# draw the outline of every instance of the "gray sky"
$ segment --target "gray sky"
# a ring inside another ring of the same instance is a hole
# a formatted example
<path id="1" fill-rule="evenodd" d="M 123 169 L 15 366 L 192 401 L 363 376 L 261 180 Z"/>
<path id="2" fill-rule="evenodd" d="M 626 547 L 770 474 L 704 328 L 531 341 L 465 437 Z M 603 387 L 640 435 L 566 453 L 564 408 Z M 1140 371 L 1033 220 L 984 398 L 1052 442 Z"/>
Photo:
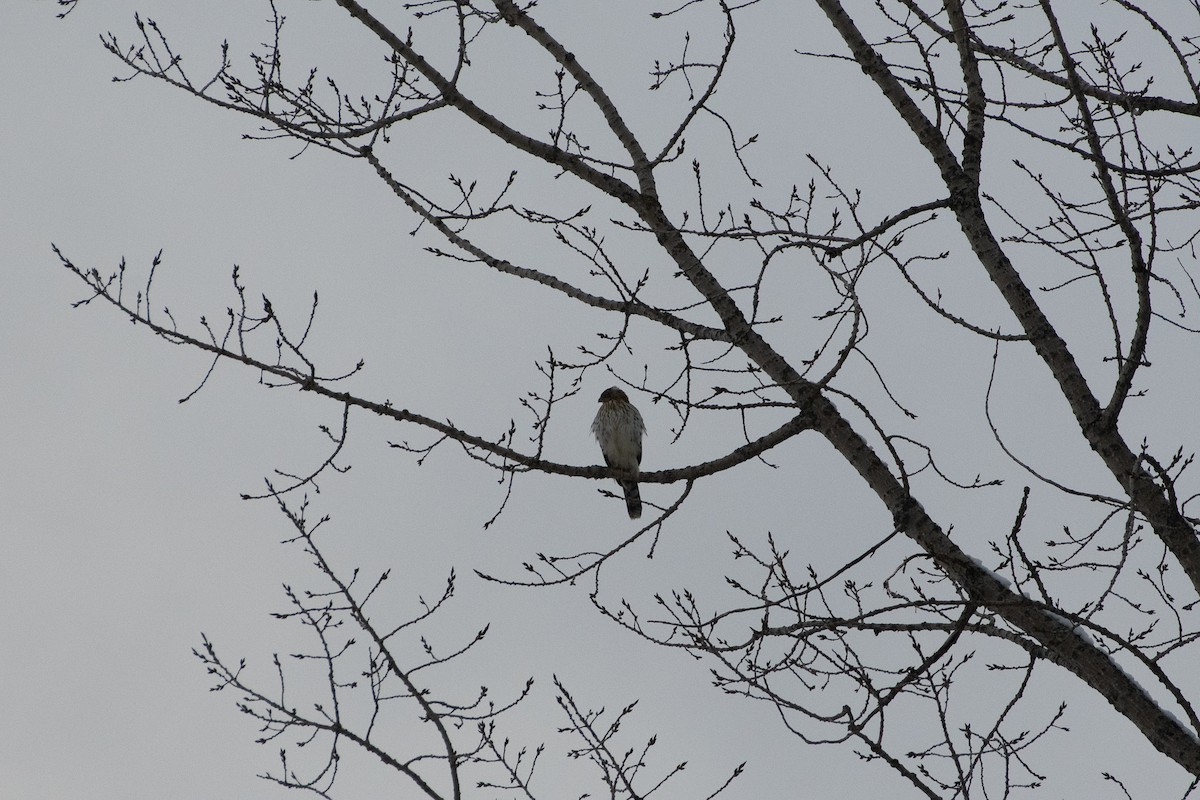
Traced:
<path id="1" fill-rule="evenodd" d="M 275 469 L 302 472 L 325 457 L 320 425 L 337 425 L 341 410 L 288 391 L 266 391 L 252 373 L 223 364 L 202 392 L 181 406 L 209 365 L 196 354 L 170 347 L 100 307 L 69 308 L 85 294 L 50 251 L 52 241 L 77 263 L 110 272 L 124 256 L 135 284 L 160 248 L 165 252 L 154 295 L 187 328 L 234 302 L 229 274 L 236 263 L 253 299 L 266 292 L 281 312 L 302 320 L 314 289 L 322 297 L 312 344 L 330 373 L 368 361 L 353 390 L 493 435 L 530 420 L 517 401 L 538 379 L 534 365 L 549 345 L 564 356 L 603 324 L 557 296 L 424 253 L 411 216 L 363 165 L 314 151 L 294 160 L 294 145 L 244 141 L 254 124 L 146 80 L 113 84 L 121 66 L 99 46 L 100 31 L 132 38 L 134 9 L 160 21 L 198 76 L 211 70 L 222 37 L 237 61 L 268 33 L 266 4 L 85 2 L 62 22 L 48 3 L 13 3 L 0 30 L 0 234 L 6 284 L 0 299 L 0 513 L 0 603 L 7 611 L 0 622 L 0 796 L 20 799 L 274 797 L 284 794 L 254 776 L 275 765 L 276 745 L 254 746 L 255 728 L 211 684 L 190 652 L 204 630 L 231 660 L 244 655 L 268 685 L 271 653 L 299 647 L 294 631 L 267 616 L 285 606 L 280 585 L 320 586 L 302 554 L 279 544 L 289 529 L 271 504 L 239 501 Z M 633 531 L 617 503 L 598 496 L 596 483 L 534 476 L 522 481 L 496 527 L 481 529 L 503 498 L 492 473 L 445 446 L 420 469 L 386 442 L 425 436 L 356 415 L 344 460 L 353 470 L 321 481 L 314 514 L 331 513 L 328 552 L 344 567 L 395 571 L 391 608 L 399 618 L 439 591 L 451 565 L 459 569 L 460 595 L 434 633 L 450 646 L 491 621 L 492 636 L 455 674 L 506 698 L 531 674 L 539 681 L 533 698 L 510 718 L 515 742 L 551 745 L 542 791 L 548 798 L 598 790 L 586 766 L 565 760 L 550 678 L 557 673 L 586 705 L 616 708 L 641 697 L 627 743 L 660 733 L 659 769 L 690 759 L 677 796 L 703 796 L 743 759 L 751 763 L 730 797 L 811 796 L 910 796 L 882 766 L 863 767 L 847 747 L 810 748 L 786 734 L 770 708 L 726 698 L 711 687 L 705 664 L 637 642 L 592 612 L 583 586 L 524 592 L 481 583 L 470 570 L 517 576 L 535 553 L 601 549 Z M 812 436 L 778 452 L 779 471 L 752 462 L 728 477 L 705 481 L 649 561 L 641 544 L 606 572 L 605 595 L 648 606 L 653 593 L 684 587 L 719 587 L 728 562 L 727 529 L 760 541 L 769 530 L 822 570 L 871 542 L 888 520 Z M 979 519 L 1010 519 L 1023 480 L 998 454 L 981 421 L 991 345 L 934 335 L 921 342 L 918 364 L 904 335 L 919 305 L 898 293 L 871 351 L 925 417 L 910 430 L 956 442 L 946 461 L 963 478 L 991 469 L 1010 481 L 990 495 L 936 494 L 936 513 L 974 544 L 996 533 Z M 765 70 L 767 97 L 730 98 L 731 107 L 757 111 L 801 182 L 806 151 L 832 162 L 850 182 L 872 183 L 881 165 L 845 153 L 883 151 L 902 134 L 854 69 L 798 59 L 792 48 L 816 48 L 827 31 L 786 20 L 792 35 L 776 57 L 749 45 L 736 70 Z M 1147 797 L 1182 793 L 1186 778 L 1072 682 L 1050 680 L 1045 701 L 1075 700 L 1060 747 L 1111 754 Z M 294 25 L 295 77 L 313 60 L 354 80 L 378 66 L 379 51 L 331 4 L 282 2 Z M 1049 380 L 1024 353 L 1002 359 L 996 413 L 1025 453 L 1056 474 L 1074 469 L 1080 446 L 1052 434 L 1066 409 L 1049 409 L 1046 429 L 1025 424 L 1021 408 Z M 647 85 L 654 34 L 612 15 L 569 20 L 570 43 L 584 59 L 606 53 L 605 36 L 622 36 L 633 56 L 595 62 L 653 126 L 654 106 L 634 89 Z M 469 137 L 426 126 L 397 162 L 433 187 L 453 168 L 503 181 Z M 714 456 L 737 431 L 699 428 L 672 445 L 668 410 L 642 403 L 649 430 L 645 469 L 675 466 Z M 548 457 L 579 465 L 599 462 L 587 428 L 605 377 L 594 371 L 582 392 L 555 417 Z M 946 270 L 947 292 L 987 324 L 1011 324 L 976 280 Z M 1051 797 L 1107 790 L 1094 765 L 1079 773 L 1048 758 Z M 888 184 L 920 201 L 931 176 L 923 162 L 889 158 Z M 1193 385 L 1164 385 L 1159 406 L 1135 414 L 1146 425 L 1195 395 Z M 496 241 L 535 260 L 565 258 L 561 251 L 499 231 Z M 1200 431 L 1191 413 L 1169 417 L 1161 435 L 1195 443 Z M 797 292 L 781 337 L 806 332 L 805 295 Z M 1166 338 L 1160 356 L 1168 366 L 1194 359 L 1194 345 Z M 345 774 L 346 790 L 376 791 L 378 774 L 367 768 Z M 772 26 L 748 14 L 750 42 L 772 42 Z M 901 284 L 889 274 L 865 290 L 884 298 Z M 658 485 L 642 490 L 649 502 L 670 502 L 674 490 Z M 631 379 L 651 354 L 618 362 Z M 566 206 L 578 189 L 560 181 Z"/>

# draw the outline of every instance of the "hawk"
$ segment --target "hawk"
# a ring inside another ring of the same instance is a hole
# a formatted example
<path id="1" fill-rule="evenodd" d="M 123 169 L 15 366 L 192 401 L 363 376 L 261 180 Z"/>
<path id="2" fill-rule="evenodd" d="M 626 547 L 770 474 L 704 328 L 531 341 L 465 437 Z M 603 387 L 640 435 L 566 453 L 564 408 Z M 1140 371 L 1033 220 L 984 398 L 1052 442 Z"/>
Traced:
<path id="1" fill-rule="evenodd" d="M 609 387 L 599 397 L 600 407 L 592 424 L 591 429 L 599 444 L 606 463 L 610 469 L 622 473 L 616 479 L 623 489 L 629 518 L 636 519 L 642 515 L 642 505 L 637 480 L 642 454 L 642 437 L 645 431 L 643 419 L 624 391 L 616 387 Z"/>

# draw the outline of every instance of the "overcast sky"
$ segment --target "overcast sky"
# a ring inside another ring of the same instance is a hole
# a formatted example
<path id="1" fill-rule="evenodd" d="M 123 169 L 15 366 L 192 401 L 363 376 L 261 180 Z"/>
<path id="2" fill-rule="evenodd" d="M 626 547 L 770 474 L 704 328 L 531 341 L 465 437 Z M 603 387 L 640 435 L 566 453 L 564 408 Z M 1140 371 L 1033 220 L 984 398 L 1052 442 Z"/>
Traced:
<path id="1" fill-rule="evenodd" d="M 341 410 L 315 399 L 259 386 L 255 374 L 226 365 L 186 404 L 209 364 L 197 354 L 169 346 L 102 307 L 70 308 L 87 294 L 50 251 L 52 241 L 80 265 L 113 272 L 123 257 L 139 281 L 161 248 L 155 296 L 187 328 L 204 315 L 217 320 L 235 299 L 228 275 L 237 264 L 252 299 L 266 292 L 280 311 L 302 321 L 314 290 L 321 294 L 312 347 L 330 373 L 368 362 L 354 390 L 492 435 L 530 420 L 517 401 L 539 379 L 533 364 L 551 347 L 566 355 L 602 325 L 568 302 L 486 272 L 433 259 L 410 234 L 415 221 L 362 163 L 241 138 L 254 124 L 147 80 L 113 83 L 125 71 L 99 44 L 103 30 L 130 41 L 138 8 L 174 35 L 196 75 L 211 73 L 222 38 L 237 61 L 269 34 L 266 3 L 84 2 L 64 21 L 49 2 L 9 3 L 0 33 L 0 231 L 5 281 L 0 297 L 0 605 L 0 796 L 9 799 L 274 797 L 286 794 L 254 776 L 275 766 L 276 746 L 255 746 L 256 727 L 234 709 L 230 693 L 216 694 L 191 651 L 205 631 L 232 660 L 243 655 L 269 685 L 271 653 L 298 647 L 296 633 L 268 617 L 285 606 L 281 585 L 320 586 L 303 555 L 279 543 L 290 531 L 270 503 L 239 501 L 275 469 L 301 473 L 327 454 L 318 425 L 338 425 Z M 459 570 L 460 594 L 434 633 L 450 647 L 490 621 L 493 633 L 475 659 L 455 671 L 466 687 L 484 683 L 503 698 L 535 676 L 536 692 L 511 722 L 514 741 L 551 744 L 544 797 L 567 797 L 600 787 L 578 780 L 589 768 L 564 759 L 550 677 L 558 674 L 586 705 L 616 708 L 641 697 L 628 744 L 659 732 L 659 768 L 692 760 L 677 796 L 704 796 L 744 759 L 749 771 L 730 797 L 862 797 L 910 795 L 885 768 L 864 765 L 845 747 L 810 748 L 785 733 L 771 709 L 727 698 L 711 687 L 705 664 L 639 643 L 593 613 L 584 586 L 525 592 L 482 583 L 471 570 L 516 576 L 535 553 L 601 549 L 633 531 L 619 503 L 599 496 L 595 482 L 531 477 L 522 481 L 497 525 L 482 529 L 504 498 L 493 473 L 446 446 L 420 468 L 386 442 L 430 437 L 358 415 L 344 459 L 352 471 L 322 479 L 313 515 L 330 513 L 329 554 L 344 568 L 395 569 L 392 607 L 399 618 L 439 591 L 452 565 Z M 607 575 L 606 596 L 647 604 L 655 591 L 719 584 L 729 561 L 725 530 L 761 538 L 770 530 L 822 569 L 834 565 L 889 524 L 880 507 L 860 503 L 857 484 L 813 437 L 778 454 L 780 463 L 803 470 L 805 492 L 796 491 L 795 471 L 748 463 L 731 478 L 706 481 L 649 560 L 642 544 Z M 886 110 L 846 98 L 869 97 L 858 69 L 798 58 L 827 28 L 807 28 L 788 18 L 793 37 L 775 54 L 749 46 L 735 69 L 768 73 L 766 97 L 739 99 L 762 112 L 779 148 L 826 157 L 853 183 L 880 174 L 878 164 L 844 156 L 856 146 L 878 153 L 900 132 Z M 954 342 L 922 347 L 920 363 L 892 370 L 897 386 L 963 409 L 935 419 L 963 444 L 979 436 L 979 458 L 949 465 L 962 471 L 1010 470 L 980 425 L 991 345 Z M 294 19 L 295 76 L 314 62 L 357 78 L 379 68 L 382 51 L 330 3 L 280 2 Z M 1089 747 L 1131 752 L 1124 777 L 1140 779 L 1141 798 L 1182 793 L 1187 779 L 1070 681 L 1045 693 L 1074 700 L 1071 728 L 1115 733 L 1086 740 Z M 623 36 L 621 53 L 593 63 L 624 90 L 648 84 L 655 34 L 612 15 L 564 21 L 572 48 L 599 59 L 605 37 Z M 469 176 L 488 156 L 467 137 L 431 127 L 395 161 L 432 185 L 457 164 Z M 668 409 L 642 405 L 649 432 L 645 469 L 677 466 L 714 456 L 737 430 L 699 431 L 672 444 Z M 606 379 L 597 371 L 556 417 L 549 458 L 582 465 L 599 463 L 587 428 Z M 1047 377 L 1036 373 L 998 389 L 999 418 L 1014 421 L 1010 434 L 1051 469 L 1065 468 L 1080 451 L 1048 430 L 1020 429 L 1021 397 Z M 1002 494 L 939 498 L 938 512 L 950 520 L 972 508 L 1009 517 L 1023 479 L 1015 478 Z M 1053 797 L 1112 790 L 1098 776 L 1051 763 Z M 886 178 L 919 203 L 932 175 L 916 159 L 896 158 Z M 988 324 L 1011 324 L 977 282 L 946 279 Z M 366 769 L 345 775 L 346 788 L 411 796 Z M 875 342 L 882 363 L 907 364 L 902 340 Z M 670 502 L 673 489 L 659 485 L 642 489 L 649 502 Z M 772 24 L 760 15 L 748 36 L 770 43 Z M 1195 413 L 1188 413 L 1179 440 L 1197 439 Z M 619 363 L 633 379 L 646 354 Z M 537 254 L 540 243 L 517 238 L 510 245 Z M 1015 355 L 1001 369 L 1021 370 L 1031 362 Z M 1163 359 L 1195 358 L 1182 344 Z"/>

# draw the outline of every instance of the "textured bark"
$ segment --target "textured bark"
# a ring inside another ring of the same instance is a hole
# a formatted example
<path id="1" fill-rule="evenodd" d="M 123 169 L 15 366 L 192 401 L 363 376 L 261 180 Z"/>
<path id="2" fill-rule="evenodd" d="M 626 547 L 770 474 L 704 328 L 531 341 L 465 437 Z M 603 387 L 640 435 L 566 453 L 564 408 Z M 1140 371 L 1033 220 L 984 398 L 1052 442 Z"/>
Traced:
<path id="1" fill-rule="evenodd" d="M 1144 516 L 1178 561 L 1200 593 L 1200 545 L 1189 523 L 1158 487 L 1116 429 L 1115 420 L 1106 425 L 1102 409 L 1067 346 L 1041 308 L 992 233 L 980 203 L 977 173 L 964 169 L 943 136 L 918 107 L 837 0 L 817 0 L 867 76 L 874 81 L 931 156 L 951 194 L 950 206 L 968 243 L 1060 387 L 1086 439 L 1128 495 L 1131 506 Z M 933 556 L 966 592 L 1046 647 L 1052 660 L 1082 678 L 1134 724 L 1155 747 L 1192 773 L 1200 777 L 1200 741 L 1172 715 L 1166 713 L 1110 658 L 1051 615 L 1030 606 L 966 557 L 880 464 L 873 463 L 868 449 L 852 430 L 843 430 L 829 411 L 830 426 L 817 425 L 891 509 L 908 534 Z M 964 61 L 968 31 L 954 32 Z M 951 1 L 951 19 L 963 25 L 960 5 Z M 968 71 L 968 92 L 975 91 Z"/>

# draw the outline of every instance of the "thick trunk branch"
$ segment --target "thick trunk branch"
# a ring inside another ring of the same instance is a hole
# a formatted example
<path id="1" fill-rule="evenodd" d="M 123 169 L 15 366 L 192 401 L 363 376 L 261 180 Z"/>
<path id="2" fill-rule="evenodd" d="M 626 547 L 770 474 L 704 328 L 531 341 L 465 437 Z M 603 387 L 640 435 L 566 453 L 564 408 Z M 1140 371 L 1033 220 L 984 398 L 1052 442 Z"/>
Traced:
<path id="1" fill-rule="evenodd" d="M 1113 427 L 1100 427 L 1102 410 L 1066 345 L 1040 307 L 991 232 L 979 201 L 978 184 L 958 162 L 941 132 L 924 115 L 837 0 L 817 0 L 867 76 L 875 82 L 932 157 L 951 195 L 951 205 L 967 241 L 1021 324 L 1037 352 L 1055 377 L 1087 440 L 1128 494 L 1132 505 L 1144 515 L 1170 549 L 1200 593 L 1200 543 L 1178 509 L 1169 502 Z M 818 418 L 816 426 L 855 467 L 896 516 L 897 523 L 933 557 L 975 601 L 980 602 L 1045 646 L 1052 660 L 1083 679 L 1135 725 L 1154 746 L 1192 773 L 1200 777 L 1200 740 L 1177 719 L 1165 711 L 1106 654 L 1075 632 L 1062 620 L 1026 602 L 957 547 L 824 398 L 817 395 L 810 402 Z"/>

